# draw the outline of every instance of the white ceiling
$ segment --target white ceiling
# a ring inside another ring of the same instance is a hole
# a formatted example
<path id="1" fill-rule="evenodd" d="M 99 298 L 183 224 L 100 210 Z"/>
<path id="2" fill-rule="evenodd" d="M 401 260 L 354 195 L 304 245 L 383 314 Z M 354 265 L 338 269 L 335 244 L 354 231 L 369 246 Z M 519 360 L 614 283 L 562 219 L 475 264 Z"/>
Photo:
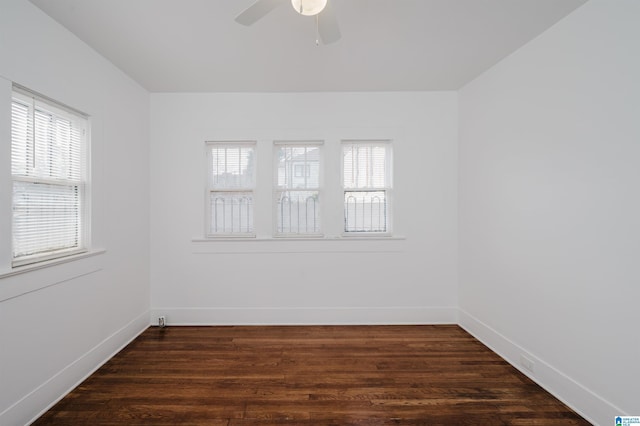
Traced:
<path id="1" fill-rule="evenodd" d="M 335 44 L 315 46 L 315 18 L 299 16 L 285 0 L 282 5 L 249 28 L 234 22 L 235 16 L 251 4 L 254 0 L 29 0 L 66 27 L 151 92 L 214 92 L 452 90 L 457 89 L 544 31 L 587 0 L 331 0 L 342 32 L 342 39 Z"/>

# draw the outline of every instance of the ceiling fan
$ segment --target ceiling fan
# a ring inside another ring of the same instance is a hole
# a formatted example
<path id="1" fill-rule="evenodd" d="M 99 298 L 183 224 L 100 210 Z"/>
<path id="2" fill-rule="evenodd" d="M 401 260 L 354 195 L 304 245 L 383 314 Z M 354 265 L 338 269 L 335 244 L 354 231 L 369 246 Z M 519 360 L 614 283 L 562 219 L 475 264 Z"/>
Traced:
<path id="1" fill-rule="evenodd" d="M 256 0 L 254 3 L 236 17 L 235 21 L 246 26 L 250 26 L 276 8 L 290 1 L 293 7 L 299 14 L 307 16 L 316 16 L 317 32 L 324 45 L 335 42 L 340 39 L 341 35 L 336 17 L 331 7 L 331 0 Z"/>

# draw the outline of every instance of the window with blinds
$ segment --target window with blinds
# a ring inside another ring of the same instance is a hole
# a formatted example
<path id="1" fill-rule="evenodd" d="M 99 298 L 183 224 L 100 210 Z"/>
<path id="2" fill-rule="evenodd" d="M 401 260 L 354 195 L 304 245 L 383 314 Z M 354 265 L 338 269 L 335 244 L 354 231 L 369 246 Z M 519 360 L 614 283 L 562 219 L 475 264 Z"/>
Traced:
<path id="1" fill-rule="evenodd" d="M 275 185 L 274 202 L 275 212 L 274 216 L 276 221 L 275 234 L 281 236 L 317 236 L 321 234 L 320 211 L 320 181 L 321 159 L 321 143 L 316 142 L 288 143 L 276 142 L 274 152 L 275 171 Z"/>
<path id="2" fill-rule="evenodd" d="M 390 233 L 389 217 L 392 183 L 391 162 L 391 143 L 387 141 L 343 141 L 342 148 L 344 207 L 344 232 L 349 234 L 354 233 Z"/>
<path id="3" fill-rule="evenodd" d="M 11 108 L 11 168 L 13 192 L 12 239 L 13 267 L 78 253 L 86 250 L 88 244 L 85 219 L 87 170 L 88 119 L 86 115 L 18 87 L 14 87 Z"/>
<path id="4" fill-rule="evenodd" d="M 208 170 L 208 188 L 207 193 L 208 215 L 208 236 L 254 236 L 254 198 L 256 163 L 256 152 L 255 143 L 247 142 L 207 142 Z"/>

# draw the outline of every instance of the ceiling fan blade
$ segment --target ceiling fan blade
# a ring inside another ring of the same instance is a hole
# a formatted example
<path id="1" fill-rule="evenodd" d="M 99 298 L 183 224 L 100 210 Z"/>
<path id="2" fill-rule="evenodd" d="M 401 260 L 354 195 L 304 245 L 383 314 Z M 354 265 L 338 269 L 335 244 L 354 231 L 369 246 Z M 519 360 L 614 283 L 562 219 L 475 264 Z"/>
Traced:
<path id="1" fill-rule="evenodd" d="M 236 17 L 235 21 L 248 27 L 266 15 L 274 9 L 284 3 L 284 0 L 258 0 L 250 6 Z"/>
<path id="2" fill-rule="evenodd" d="M 331 0 L 329 0 L 324 9 L 318 16 L 318 31 L 324 45 L 336 42 L 341 38 L 341 34 L 336 16 L 331 6 Z"/>

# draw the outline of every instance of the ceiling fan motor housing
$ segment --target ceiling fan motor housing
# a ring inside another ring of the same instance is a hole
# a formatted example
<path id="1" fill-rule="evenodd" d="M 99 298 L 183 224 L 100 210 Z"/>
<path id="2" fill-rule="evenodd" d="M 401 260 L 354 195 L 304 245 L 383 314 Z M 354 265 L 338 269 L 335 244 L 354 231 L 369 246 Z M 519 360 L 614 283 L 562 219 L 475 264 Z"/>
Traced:
<path id="1" fill-rule="evenodd" d="M 327 3 L 327 0 L 291 0 L 293 8 L 302 15 L 308 16 L 312 16 L 316 15 L 322 11 L 325 7 Z"/>

